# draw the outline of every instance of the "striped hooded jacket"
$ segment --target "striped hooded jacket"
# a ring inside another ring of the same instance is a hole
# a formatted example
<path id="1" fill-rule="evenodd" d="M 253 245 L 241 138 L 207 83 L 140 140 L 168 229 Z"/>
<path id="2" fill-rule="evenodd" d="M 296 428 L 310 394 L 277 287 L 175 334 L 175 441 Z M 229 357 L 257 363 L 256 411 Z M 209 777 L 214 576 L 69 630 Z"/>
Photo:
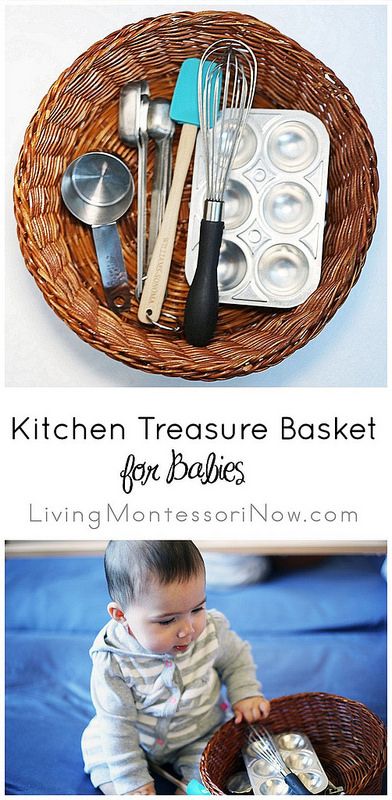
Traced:
<path id="1" fill-rule="evenodd" d="M 175 762 L 175 753 L 206 737 L 224 721 L 221 692 L 224 683 L 230 704 L 261 693 L 249 645 L 231 630 L 225 616 L 214 609 L 207 613 L 207 623 L 204 631 L 186 651 L 175 655 L 153 653 L 146 650 L 118 623 L 112 620 L 99 632 L 90 651 L 93 664 L 91 680 L 91 694 L 96 713 L 83 734 L 82 747 L 86 772 L 90 773 L 95 786 L 112 780 L 118 794 L 123 794 L 151 781 L 146 762 L 146 753 L 156 763 Z"/>

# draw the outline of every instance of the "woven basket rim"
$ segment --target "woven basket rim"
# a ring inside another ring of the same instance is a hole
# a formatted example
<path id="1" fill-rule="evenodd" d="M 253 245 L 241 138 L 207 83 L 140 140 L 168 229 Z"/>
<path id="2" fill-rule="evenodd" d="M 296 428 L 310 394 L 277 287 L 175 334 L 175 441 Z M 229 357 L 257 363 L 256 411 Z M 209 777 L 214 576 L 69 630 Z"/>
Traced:
<path id="1" fill-rule="evenodd" d="M 270 701 L 272 707 L 278 703 L 283 703 L 289 701 L 294 701 L 302 699 L 323 699 L 327 701 L 335 700 L 350 707 L 357 708 L 365 713 L 365 715 L 372 719 L 380 726 L 380 730 L 384 732 L 386 737 L 386 727 L 381 717 L 374 712 L 365 704 L 361 701 L 338 694 L 325 692 L 310 691 L 308 692 L 301 692 L 273 697 Z M 219 730 L 225 727 L 232 727 L 234 719 L 230 719 L 223 724 Z M 262 723 L 268 725 L 268 719 Z"/>
<path id="2" fill-rule="evenodd" d="M 69 76 L 75 77 L 79 67 L 82 67 L 86 59 L 94 61 L 97 45 L 107 43 L 103 53 L 99 53 L 99 57 L 110 48 L 111 43 L 122 36 L 135 31 L 142 25 L 155 24 L 157 20 L 170 22 L 181 19 L 195 19 L 207 14 L 212 18 L 221 18 L 222 13 L 229 19 L 246 21 L 264 25 L 273 35 L 278 35 L 282 39 L 270 39 L 284 50 L 288 43 L 301 54 L 309 56 L 323 71 L 327 69 L 328 75 L 338 83 L 341 89 L 351 95 L 349 88 L 341 80 L 333 69 L 327 66 L 309 50 L 301 45 L 294 39 L 283 33 L 276 27 L 263 21 L 251 14 L 245 14 L 241 12 L 212 10 L 192 11 L 183 10 L 179 12 L 169 12 L 153 17 L 146 17 L 141 20 L 124 25 L 108 34 L 90 45 L 69 65 L 63 69 L 58 77 L 52 82 L 44 96 L 40 100 L 36 110 L 32 116 L 26 130 L 14 172 L 16 178 L 19 159 L 25 145 L 30 143 L 28 132 L 31 124 L 39 114 L 43 107 L 47 110 L 47 97 Z M 352 97 L 356 109 L 360 110 L 358 105 Z M 369 131 L 373 142 L 375 141 Z"/>

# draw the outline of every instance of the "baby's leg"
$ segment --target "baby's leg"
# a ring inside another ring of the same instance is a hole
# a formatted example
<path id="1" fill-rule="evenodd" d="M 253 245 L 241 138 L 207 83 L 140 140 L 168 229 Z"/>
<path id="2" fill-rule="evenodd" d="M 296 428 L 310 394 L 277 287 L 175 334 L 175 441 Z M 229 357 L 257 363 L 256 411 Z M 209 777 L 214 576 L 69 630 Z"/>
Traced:
<path id="1" fill-rule="evenodd" d="M 98 787 L 103 794 L 108 795 L 115 795 L 117 794 L 113 783 L 112 782 L 108 782 L 103 784 L 102 784 Z"/>
<path id="2" fill-rule="evenodd" d="M 155 789 L 154 784 L 155 783 L 151 782 L 140 787 L 134 791 L 125 793 L 127 795 L 155 795 Z M 105 782 L 104 784 L 100 784 L 98 788 L 99 788 L 102 793 L 106 795 L 117 795 L 113 782 Z"/>
<path id="3" fill-rule="evenodd" d="M 210 738 L 210 737 L 199 739 L 182 748 L 176 754 L 176 758 L 172 763 L 177 772 L 179 773 L 186 784 L 188 784 L 193 778 L 200 782 L 201 782 L 199 767 L 201 756 Z"/>

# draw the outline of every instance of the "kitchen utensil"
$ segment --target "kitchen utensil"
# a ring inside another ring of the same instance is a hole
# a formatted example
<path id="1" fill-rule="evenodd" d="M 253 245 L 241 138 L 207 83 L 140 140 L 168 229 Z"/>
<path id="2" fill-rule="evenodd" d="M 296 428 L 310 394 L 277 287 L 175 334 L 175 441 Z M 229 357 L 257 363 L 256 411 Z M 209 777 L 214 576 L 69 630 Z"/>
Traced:
<path id="1" fill-rule="evenodd" d="M 129 308 L 130 302 L 128 279 L 124 264 L 116 222 L 128 209 L 134 196 L 134 182 L 128 167 L 118 157 L 104 152 L 94 151 L 78 157 L 67 167 L 62 180 L 61 191 L 64 202 L 70 212 L 79 220 L 91 226 L 103 286 L 109 307 L 118 314 Z"/>
<path id="2" fill-rule="evenodd" d="M 328 785 L 325 793 L 329 795 L 343 795 L 345 794 L 344 790 L 342 786 L 336 786 L 330 781 L 328 781 Z"/>
<path id="3" fill-rule="evenodd" d="M 171 119 L 183 125 L 178 146 L 175 165 L 171 187 L 163 219 L 151 258 L 138 311 L 139 322 L 148 323 L 158 322 L 165 293 L 170 267 L 182 194 L 194 147 L 199 124 L 199 115 L 197 97 L 199 59 L 191 58 L 185 60 L 181 66 L 177 80 L 170 108 Z"/>
<path id="4" fill-rule="evenodd" d="M 120 90 L 118 129 L 119 135 L 122 140 L 131 146 L 136 146 L 138 150 L 138 161 L 137 194 L 138 203 L 137 216 L 137 273 L 135 293 L 137 300 L 141 296 L 145 271 L 146 249 L 146 196 L 147 174 L 147 147 L 148 143 L 147 120 L 149 101 L 149 86 L 145 80 L 127 82 Z"/>
<path id="5" fill-rule="evenodd" d="M 151 198 L 147 259 L 147 264 L 149 264 L 163 217 L 171 181 L 172 142 L 175 129 L 175 124 L 170 115 L 170 103 L 167 99 L 159 97 L 149 101 L 147 120 L 148 136 L 155 141 L 155 152 Z"/>
<path id="6" fill-rule="evenodd" d="M 184 327 L 185 337 L 189 343 L 199 346 L 205 346 L 212 337 L 216 327 L 218 302 L 217 268 L 224 224 L 222 220 L 224 203 L 223 198 L 231 167 L 253 99 L 256 84 L 257 64 L 253 51 L 245 44 L 237 40 L 223 39 L 215 42 L 206 50 L 201 60 L 198 83 L 198 98 L 201 134 L 203 139 L 207 178 L 207 194 L 200 229 L 199 251 L 196 272 L 189 291 L 185 310 Z M 203 82 L 201 77 L 204 62 L 211 60 Z M 217 91 L 217 76 L 222 76 L 222 92 Z"/>
<path id="7" fill-rule="evenodd" d="M 271 766 L 274 771 L 279 773 L 293 794 L 300 795 L 304 795 L 313 794 L 305 786 L 296 774 L 294 774 L 284 761 L 274 739 L 265 727 L 257 727 L 250 724 L 248 735 L 248 741 L 251 745 L 255 753 Z"/>
<path id="8" fill-rule="evenodd" d="M 320 282 L 329 155 L 329 138 L 326 128 L 318 117 L 305 111 L 293 109 L 251 109 L 233 163 L 224 197 L 225 207 L 225 226 L 218 265 L 219 303 L 226 304 L 275 308 L 291 308 L 304 302 L 316 289 Z M 206 179 L 202 140 L 200 133 L 196 145 L 185 268 L 187 280 L 191 284 L 196 269 L 200 223 L 203 213 L 203 199 L 206 189 Z"/>
<path id="9" fill-rule="evenodd" d="M 195 779 L 193 779 L 187 784 L 174 776 L 170 773 L 160 766 L 150 761 L 150 765 L 153 771 L 163 777 L 174 785 L 183 790 L 186 794 L 193 795 L 210 795 L 210 792 L 199 782 Z"/>

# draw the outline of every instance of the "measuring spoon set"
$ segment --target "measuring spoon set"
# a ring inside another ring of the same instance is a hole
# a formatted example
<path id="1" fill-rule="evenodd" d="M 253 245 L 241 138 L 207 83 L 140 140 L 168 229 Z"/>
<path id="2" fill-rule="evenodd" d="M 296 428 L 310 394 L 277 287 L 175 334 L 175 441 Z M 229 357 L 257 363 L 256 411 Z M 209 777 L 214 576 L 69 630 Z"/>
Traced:
<path id="1" fill-rule="evenodd" d="M 189 344 L 205 347 L 214 336 L 219 303 L 282 309 L 302 304 L 316 288 L 320 279 L 330 139 L 320 119 L 302 111 L 252 110 L 258 65 L 251 49 L 241 41 L 222 39 L 212 44 L 201 58 L 188 58 L 181 65 L 171 102 L 163 98 L 151 99 L 148 83 L 144 80 L 128 82 L 121 89 L 119 99 L 118 136 L 127 146 L 137 149 L 137 267 L 135 291 L 139 322 L 154 325 L 167 330 L 179 330 L 178 324 L 165 324 L 160 320 L 170 268 L 182 195 L 196 142 L 185 272 L 190 288 L 185 310 L 184 335 Z M 116 222 L 129 209 L 134 196 L 134 181 L 128 168 L 118 156 L 102 152 L 89 152 L 72 161 L 64 174 L 61 189 L 64 202 L 76 219 L 91 226 L 103 288 L 109 308 L 119 315 L 130 308 L 130 292 Z M 151 192 L 149 229 L 147 238 L 147 152 L 149 139 L 155 142 L 155 152 Z M 181 129 L 172 178 L 172 145 L 176 122 Z"/>
<path id="2" fill-rule="evenodd" d="M 63 200 L 69 211 L 79 220 L 91 226 L 102 283 L 109 308 L 116 313 L 122 313 L 130 308 L 130 289 L 122 254 L 116 222 L 129 208 L 134 196 L 134 182 L 131 172 L 123 161 L 113 154 L 98 151 L 86 153 L 74 160 L 67 168 L 62 180 L 61 189 Z M 135 292 L 136 298 L 140 300 L 148 262 L 151 256 L 162 220 L 171 180 L 171 151 L 175 125 L 169 114 L 170 102 L 164 98 L 150 99 L 149 84 L 145 80 L 125 84 L 120 91 L 118 130 L 119 136 L 128 146 L 138 148 L 137 186 L 138 215 L 137 220 L 137 274 Z M 146 246 L 147 196 L 147 152 L 149 138 L 155 142 L 155 152 L 151 200 L 148 255 Z"/>

